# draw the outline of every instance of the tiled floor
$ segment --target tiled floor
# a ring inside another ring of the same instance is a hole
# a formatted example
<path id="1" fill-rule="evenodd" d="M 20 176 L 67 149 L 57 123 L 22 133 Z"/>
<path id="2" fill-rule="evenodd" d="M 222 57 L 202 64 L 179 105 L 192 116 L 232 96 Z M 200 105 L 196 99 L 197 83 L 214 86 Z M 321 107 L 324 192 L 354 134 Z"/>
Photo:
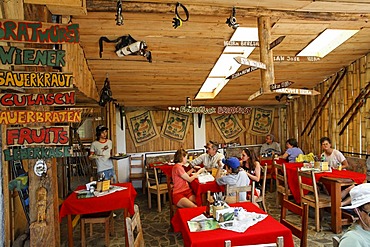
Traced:
<path id="1" fill-rule="evenodd" d="M 175 233 L 171 231 L 169 220 L 169 209 L 168 202 L 163 205 L 161 214 L 157 212 L 156 199 L 154 195 L 152 198 L 152 205 L 154 207 L 150 210 L 147 203 L 147 196 L 141 193 L 141 189 L 137 189 L 138 195 L 136 201 L 140 208 L 142 222 L 145 242 L 145 246 L 151 246 L 155 247 L 162 246 L 183 246 L 182 237 L 180 233 Z M 334 235 L 330 230 L 330 215 L 328 212 L 324 212 L 324 216 L 322 220 L 322 231 L 318 233 L 314 230 L 314 225 L 313 212 L 311 209 L 309 221 L 308 246 L 311 247 L 327 247 L 332 246 L 332 236 Z M 122 211 L 118 211 L 115 220 L 115 232 L 110 238 L 110 247 L 124 246 L 123 216 Z M 103 225 L 94 224 L 93 237 L 89 236 L 88 230 L 86 231 L 87 235 L 87 246 L 92 246 L 96 247 L 100 246 L 104 246 L 104 230 Z M 275 193 L 267 193 L 267 205 L 269 213 L 278 220 L 280 216 L 280 208 L 276 206 L 275 199 Z M 61 226 L 61 246 L 67 246 L 67 236 L 66 219 L 63 219 Z M 80 228 L 79 225 L 74 229 L 74 246 L 80 246 Z M 295 246 L 299 246 L 299 239 L 294 237 L 295 242 Z"/>

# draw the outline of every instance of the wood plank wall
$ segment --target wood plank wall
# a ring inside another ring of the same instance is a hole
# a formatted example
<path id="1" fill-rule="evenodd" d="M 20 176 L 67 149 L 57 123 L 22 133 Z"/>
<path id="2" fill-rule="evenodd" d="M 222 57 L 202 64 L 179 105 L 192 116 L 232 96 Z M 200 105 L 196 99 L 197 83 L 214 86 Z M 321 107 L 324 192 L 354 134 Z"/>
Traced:
<path id="1" fill-rule="evenodd" d="M 312 152 L 319 155 L 322 151 L 319 141 L 321 137 L 326 136 L 331 138 L 333 147 L 339 150 L 347 152 L 364 153 L 369 153 L 370 145 L 370 123 L 368 120 L 370 117 L 369 113 L 370 105 L 369 100 L 364 104 L 344 131 L 340 136 L 340 131 L 349 118 L 351 114 L 338 126 L 337 124 L 341 118 L 354 101 L 361 91 L 370 80 L 370 54 L 368 54 L 355 61 L 347 67 L 347 72 L 320 115 L 316 124 L 313 129 L 312 133 L 308 136 L 308 130 L 301 136 L 304 127 L 313 113 L 315 108 L 325 94 L 335 77 L 334 75 L 318 85 L 315 89 L 320 91 L 320 95 L 315 97 L 309 96 L 300 97 L 289 104 L 287 108 L 287 118 L 289 129 L 288 136 L 297 137 L 300 147 L 306 152 Z"/>
<path id="2" fill-rule="evenodd" d="M 135 153 L 159 151 L 176 150 L 181 147 L 188 149 L 194 148 L 194 132 L 193 128 L 194 124 L 193 118 L 191 118 L 191 123 L 184 143 L 169 140 L 168 138 L 160 137 L 144 145 L 137 147 L 135 147 L 126 122 L 126 147 L 127 153 Z M 247 130 L 238 138 L 233 141 L 242 145 L 253 144 L 260 144 L 264 142 L 266 136 L 257 136 L 248 133 L 251 115 L 237 114 L 242 123 Z M 274 121 L 271 133 L 273 133 L 278 141 L 285 143 L 286 137 L 286 127 L 281 127 L 281 123 L 285 125 L 285 118 L 278 117 L 281 115 L 285 116 L 286 107 L 277 107 L 274 112 Z M 206 128 L 206 140 L 212 140 L 221 143 L 225 143 L 221 136 L 215 128 L 210 115 L 203 115 L 203 119 L 205 116 Z M 162 127 L 166 113 L 166 111 L 152 111 L 159 133 Z"/>

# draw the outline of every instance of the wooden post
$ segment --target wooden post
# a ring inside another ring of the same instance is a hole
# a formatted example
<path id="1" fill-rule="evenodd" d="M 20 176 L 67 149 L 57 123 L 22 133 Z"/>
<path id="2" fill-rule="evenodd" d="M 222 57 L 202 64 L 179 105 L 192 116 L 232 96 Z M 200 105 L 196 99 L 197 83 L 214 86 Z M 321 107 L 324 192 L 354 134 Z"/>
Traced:
<path id="1" fill-rule="evenodd" d="M 270 41 L 271 31 L 270 17 L 266 16 L 261 16 L 257 18 L 258 22 L 258 32 L 259 40 L 260 48 L 259 46 L 260 52 L 260 62 L 266 64 L 266 69 L 260 69 L 261 76 L 261 80 L 263 92 L 270 92 L 270 84 L 274 84 L 274 75 L 273 56 L 273 52 L 269 48 Z"/>

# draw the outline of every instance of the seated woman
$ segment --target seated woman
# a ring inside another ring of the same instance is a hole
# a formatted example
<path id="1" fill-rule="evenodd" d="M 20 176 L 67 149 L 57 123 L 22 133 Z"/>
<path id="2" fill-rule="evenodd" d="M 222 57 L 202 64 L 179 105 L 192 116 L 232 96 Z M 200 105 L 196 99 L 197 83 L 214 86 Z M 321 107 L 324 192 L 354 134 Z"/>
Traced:
<path id="1" fill-rule="evenodd" d="M 185 172 L 184 167 L 190 166 L 187 162 L 187 153 L 184 149 L 180 149 L 175 152 L 174 159 L 175 164 L 172 170 L 172 177 L 174 186 L 173 189 L 173 202 L 177 207 L 181 208 L 185 208 L 198 207 L 195 203 L 195 196 L 192 191 L 188 183 L 192 182 L 192 181 L 198 177 L 198 175 L 204 171 L 204 168 L 199 169 L 196 173 L 191 176 L 188 176 L 195 170 L 191 169 L 187 172 Z"/>
<path id="2" fill-rule="evenodd" d="M 256 154 L 254 150 L 244 149 L 242 150 L 241 159 L 241 166 L 246 172 L 248 176 L 251 181 L 255 181 L 255 187 L 256 189 L 254 193 L 255 198 L 255 202 L 261 193 L 261 186 L 260 182 L 261 170 L 261 166 Z M 258 206 L 257 202 L 256 205 Z"/>
<path id="3" fill-rule="evenodd" d="M 298 147 L 298 143 L 296 139 L 292 138 L 291 138 L 286 141 L 286 148 L 287 150 L 285 152 L 281 157 L 281 158 L 285 159 L 289 162 L 296 162 L 296 158 L 297 158 L 299 154 L 303 154 L 303 151 Z"/>
<path id="4" fill-rule="evenodd" d="M 232 157 L 225 160 L 218 162 L 218 170 L 215 178 L 218 185 L 227 185 L 239 187 L 249 185 L 250 182 L 248 177 L 246 173 L 243 169 L 240 169 L 240 163 L 238 159 L 234 157 Z M 239 201 L 246 201 L 246 193 L 241 192 L 239 195 Z M 225 166 L 227 173 L 225 176 L 222 176 L 223 170 L 223 166 L 222 161 L 225 165 Z"/>

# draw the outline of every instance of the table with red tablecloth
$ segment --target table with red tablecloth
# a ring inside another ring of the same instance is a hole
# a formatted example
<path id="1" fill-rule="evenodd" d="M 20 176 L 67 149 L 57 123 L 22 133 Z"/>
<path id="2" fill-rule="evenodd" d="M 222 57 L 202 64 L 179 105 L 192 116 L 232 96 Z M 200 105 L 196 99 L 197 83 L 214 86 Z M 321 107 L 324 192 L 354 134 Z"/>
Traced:
<path id="1" fill-rule="evenodd" d="M 286 163 L 286 169 L 288 186 L 296 202 L 300 203 L 300 195 L 298 179 L 298 168 L 302 167 L 304 165 L 301 163 Z M 347 170 L 343 170 L 341 171 L 334 169 L 333 168 L 331 172 L 319 172 L 315 173 L 315 177 L 316 181 L 320 181 L 321 177 L 342 178 L 347 178 L 352 179 L 355 183 L 360 184 L 358 183 L 363 183 L 366 178 L 366 174 L 364 174 Z"/>
<path id="2" fill-rule="evenodd" d="M 213 181 L 205 183 L 200 183 L 198 179 L 194 179 L 190 184 L 190 186 L 194 193 L 196 197 L 196 203 L 199 207 L 200 206 L 202 205 L 202 201 L 203 195 L 205 195 L 208 191 L 213 192 L 219 192 L 224 191 L 224 186 L 220 186 L 215 182 L 217 181 Z"/>
<path id="3" fill-rule="evenodd" d="M 341 170 L 341 171 L 332 168 L 332 172 L 319 172 L 315 173 L 315 177 L 316 181 L 322 182 L 329 187 L 329 191 L 331 198 L 331 225 L 333 233 L 340 233 L 342 229 L 341 214 L 341 192 L 342 186 L 347 186 L 350 184 L 348 180 L 358 184 L 360 184 L 366 181 L 366 174 L 351 171 L 347 170 Z M 301 199 L 299 190 L 298 175 L 297 171 L 299 167 L 302 167 L 302 164 L 298 164 L 292 165 L 286 165 L 287 179 L 288 185 L 295 200 L 300 203 Z"/>
<path id="4" fill-rule="evenodd" d="M 173 228 L 175 232 L 181 232 L 183 237 L 184 246 L 189 247 L 202 247 L 206 246 L 219 247 L 224 247 L 224 240 L 231 240 L 232 245 L 260 244 L 267 243 L 272 243 L 276 242 L 277 237 L 282 236 L 284 237 L 284 247 L 294 247 L 293 238 L 290 229 L 281 224 L 269 215 L 265 219 L 250 227 L 243 233 L 238 233 L 233 231 L 222 229 L 217 229 L 208 231 L 194 232 L 190 232 L 187 222 L 188 221 L 204 212 L 206 207 L 202 206 L 203 207 L 191 208 L 184 208 L 178 209 L 171 221 Z M 230 206 L 245 208 L 248 212 L 253 212 L 265 214 L 265 212 L 248 201 L 243 203 L 239 203 L 231 204 Z"/>
<path id="5" fill-rule="evenodd" d="M 134 215 L 134 203 L 137 193 L 131 183 L 119 183 L 114 185 L 119 186 L 127 188 L 126 189 L 105 195 L 103 196 L 87 198 L 79 199 L 77 197 L 77 193 L 74 192 L 69 195 L 63 203 L 60 210 L 59 215 L 59 220 L 61 221 L 63 217 L 68 216 L 68 242 L 69 246 L 73 246 L 73 240 L 72 233 L 73 229 L 72 224 L 72 215 L 90 214 L 121 209 L 124 209 L 124 220 L 129 214 Z M 79 186 L 77 190 L 85 189 L 85 185 L 83 186 Z"/>
<path id="6" fill-rule="evenodd" d="M 190 183 L 190 186 L 194 193 L 196 197 L 196 203 L 199 207 L 200 206 L 202 205 L 202 201 L 203 195 L 207 193 L 209 191 L 214 192 L 218 192 L 223 191 L 224 186 L 220 186 L 214 181 L 201 184 L 197 178 Z M 167 177 L 168 178 L 172 176 L 172 171 L 173 165 L 163 164 L 158 163 L 157 165 L 156 163 L 152 165 L 152 167 L 159 168 Z"/>

